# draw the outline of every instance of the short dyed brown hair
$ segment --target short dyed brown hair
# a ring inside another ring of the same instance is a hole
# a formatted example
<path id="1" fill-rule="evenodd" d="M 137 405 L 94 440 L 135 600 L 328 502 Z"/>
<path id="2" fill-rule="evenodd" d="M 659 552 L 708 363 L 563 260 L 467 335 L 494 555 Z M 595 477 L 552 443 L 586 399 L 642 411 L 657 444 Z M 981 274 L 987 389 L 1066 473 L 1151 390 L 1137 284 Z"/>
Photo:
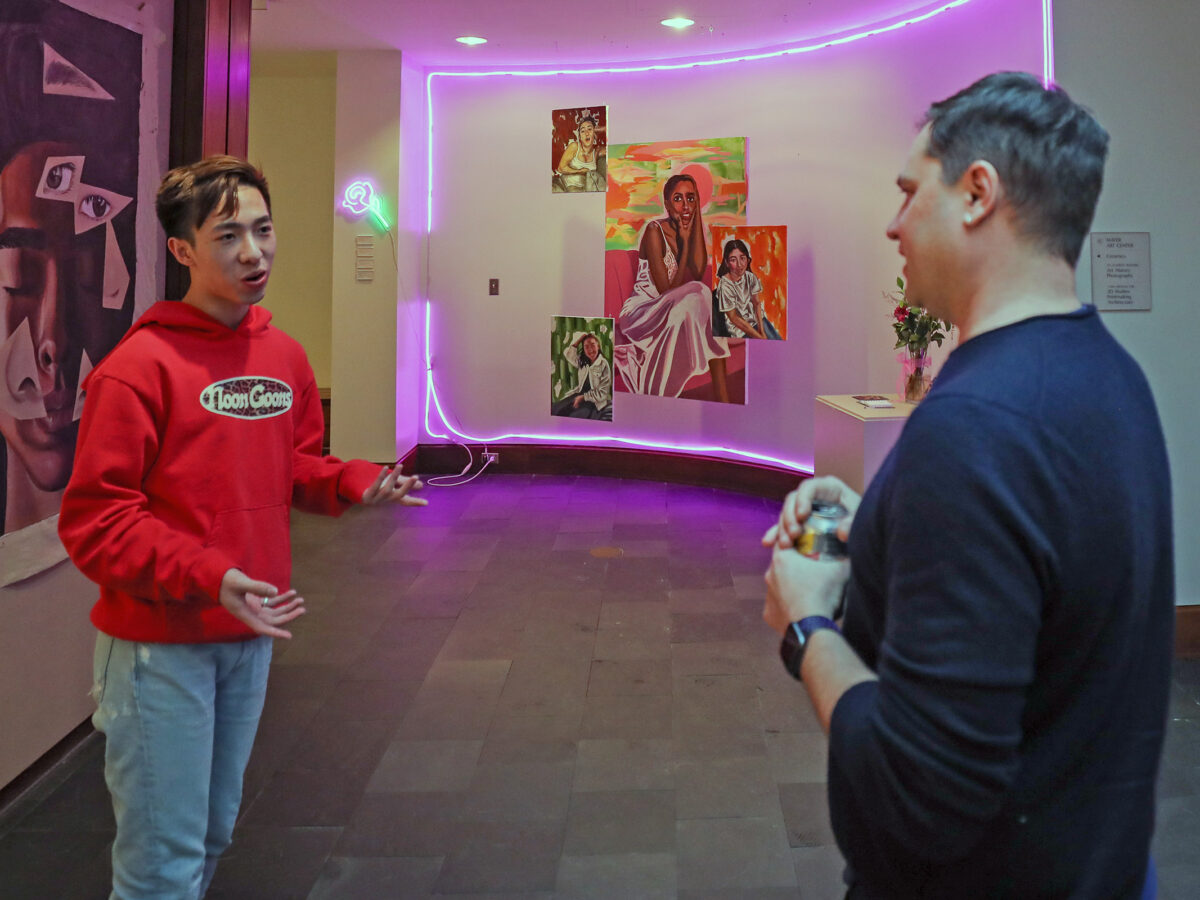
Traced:
<path id="1" fill-rule="evenodd" d="M 223 214 L 236 212 L 238 188 L 244 185 L 259 189 L 270 214 L 271 202 L 267 181 L 260 169 L 243 159 L 226 155 L 214 155 L 194 163 L 172 169 L 165 174 L 156 196 L 156 213 L 167 236 L 192 241 L 196 231 L 214 211 Z"/>

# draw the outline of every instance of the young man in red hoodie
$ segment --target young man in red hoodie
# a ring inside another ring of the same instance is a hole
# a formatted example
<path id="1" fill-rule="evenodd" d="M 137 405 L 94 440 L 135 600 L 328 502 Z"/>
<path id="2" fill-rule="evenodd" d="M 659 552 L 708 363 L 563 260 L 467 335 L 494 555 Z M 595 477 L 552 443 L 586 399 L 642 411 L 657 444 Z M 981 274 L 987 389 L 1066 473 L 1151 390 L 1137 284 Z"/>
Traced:
<path id="1" fill-rule="evenodd" d="M 315 379 L 301 345 L 270 324 L 270 313 L 258 306 L 266 291 L 276 245 L 266 181 L 256 168 L 234 157 L 215 157 L 167 172 L 157 195 L 157 209 L 172 255 L 190 271 L 191 285 L 182 302 L 160 302 L 147 311 L 88 378 L 75 465 L 61 508 L 58 532 L 74 563 L 102 589 L 90 617 L 99 630 L 95 659 L 96 728 L 106 734 L 106 774 L 118 825 L 113 850 L 113 898 L 193 898 L 205 895 L 220 854 L 229 844 L 241 797 L 242 781 L 264 700 L 273 638 L 290 638 L 284 626 L 304 612 L 304 601 L 290 585 L 289 507 L 337 515 L 354 503 L 425 504 L 408 493 L 423 486 L 417 479 L 361 460 L 346 462 L 321 455 L 323 423 Z"/>

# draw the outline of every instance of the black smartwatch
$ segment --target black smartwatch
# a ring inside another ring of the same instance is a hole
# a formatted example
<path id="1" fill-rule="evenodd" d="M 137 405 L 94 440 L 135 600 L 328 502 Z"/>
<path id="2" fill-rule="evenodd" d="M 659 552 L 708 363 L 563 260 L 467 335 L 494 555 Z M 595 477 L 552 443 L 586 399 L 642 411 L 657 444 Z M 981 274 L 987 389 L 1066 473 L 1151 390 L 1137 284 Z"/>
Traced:
<path id="1" fill-rule="evenodd" d="M 820 630 L 829 629 L 840 633 L 835 621 L 823 616 L 810 616 L 790 624 L 785 631 L 780 648 L 780 656 L 787 671 L 797 680 L 801 680 L 801 667 L 804 654 L 808 641 L 812 634 Z"/>

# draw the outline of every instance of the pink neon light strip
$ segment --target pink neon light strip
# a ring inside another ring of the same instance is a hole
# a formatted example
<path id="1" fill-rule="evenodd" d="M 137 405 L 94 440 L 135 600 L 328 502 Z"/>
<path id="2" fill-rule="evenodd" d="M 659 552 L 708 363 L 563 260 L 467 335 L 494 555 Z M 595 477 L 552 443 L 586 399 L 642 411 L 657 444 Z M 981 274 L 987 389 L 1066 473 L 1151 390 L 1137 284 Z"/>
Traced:
<path id="1" fill-rule="evenodd" d="M 725 454 L 811 474 L 813 468 L 812 463 L 782 459 L 739 449 L 716 446 L 700 446 L 612 436 L 574 435 L 565 434 L 547 435 L 520 433 L 498 434 L 486 437 L 465 434 L 449 424 L 449 417 L 442 406 L 434 383 L 430 351 L 431 321 L 431 302 L 426 300 L 426 334 L 425 357 L 427 378 L 424 429 L 432 437 L 452 439 L 449 434 L 434 430 L 429 419 L 430 399 L 437 412 L 443 427 L 452 434 L 465 441 L 479 443 L 493 443 L 517 438 L 555 444 L 582 443 L 594 446 L 607 443 L 626 444 L 649 449 L 665 450 L 709 456 L 716 454 Z"/>
<path id="2" fill-rule="evenodd" d="M 488 77 L 503 76 L 540 77 L 558 75 L 603 74 L 622 74 L 671 70 L 760 60 L 811 52 L 850 43 L 924 22 L 946 12 L 969 3 L 974 0 L 951 0 L 942 5 L 915 16 L 883 26 L 863 30 L 835 38 L 819 39 L 815 42 L 776 50 L 730 57 L 708 58 L 693 58 L 667 63 L 573 69 L 543 69 L 435 71 L 427 74 L 428 180 L 427 219 L 427 232 L 432 232 L 433 174 L 433 135 L 434 121 L 432 95 L 432 80 L 436 77 Z M 1044 24 L 1048 6 L 1052 0 L 1043 0 L 1043 14 Z"/>
<path id="3" fill-rule="evenodd" d="M 1042 0 L 1043 14 L 1043 85 L 1048 88 L 1054 84 L 1055 77 L 1053 10 L 1053 0 Z"/>
<path id="4" fill-rule="evenodd" d="M 528 77 L 587 74 L 619 74 L 667 70 L 751 61 L 809 52 L 848 43 L 922 22 L 973 1 L 969 0 L 953 0 L 941 6 L 905 20 L 834 39 L 762 53 L 731 57 L 632 66 L 577 69 L 474 71 L 437 71 L 428 73 L 426 83 L 427 117 L 427 174 L 428 182 L 426 236 L 428 241 L 432 231 L 433 185 L 433 141 L 434 119 L 432 83 L 434 77 L 489 77 L 509 75 Z M 809 473 L 813 471 L 813 462 L 787 460 L 732 448 L 714 446 L 706 447 L 658 442 L 634 438 L 512 433 L 484 437 L 469 435 L 454 428 L 441 403 L 434 380 L 431 351 L 431 302 L 427 298 L 425 337 L 426 391 L 424 430 L 431 437 L 451 439 L 450 434 L 434 430 L 429 417 L 431 400 L 445 429 L 465 442 L 488 443 L 516 439 L 535 440 L 549 443 L 626 444 L 650 449 L 665 450 L 711 456 L 716 453 L 739 457 Z M 1054 81 L 1053 0 L 1042 0 L 1043 38 L 1043 82 L 1048 87 Z"/>

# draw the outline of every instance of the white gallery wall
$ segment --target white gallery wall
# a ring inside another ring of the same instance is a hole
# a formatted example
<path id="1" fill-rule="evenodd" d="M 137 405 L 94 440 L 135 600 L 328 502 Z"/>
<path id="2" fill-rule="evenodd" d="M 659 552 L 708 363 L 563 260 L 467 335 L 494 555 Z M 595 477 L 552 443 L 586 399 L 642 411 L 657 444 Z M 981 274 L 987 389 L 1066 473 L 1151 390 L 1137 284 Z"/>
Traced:
<path id="1" fill-rule="evenodd" d="M 1037 0 L 975 0 L 928 21 L 849 44 L 771 60 L 631 74 L 433 78 L 433 197 L 427 294 L 432 303 L 433 374 L 454 429 L 473 438 L 610 436 L 703 447 L 731 447 L 811 468 L 814 394 L 894 390 L 898 371 L 884 290 L 893 285 L 902 261 L 883 233 L 900 200 L 894 182 L 925 107 L 993 70 L 1043 71 L 1042 3 Z M 612 424 L 549 417 L 549 326 L 552 315 L 601 316 L 603 307 L 605 195 L 550 193 L 550 110 L 607 103 L 609 143 L 738 136 L 747 138 L 749 224 L 784 224 L 789 228 L 789 341 L 748 347 L 745 407 L 617 393 Z M 488 278 L 500 278 L 500 297 L 487 296 Z"/>
<path id="2" fill-rule="evenodd" d="M 331 451 L 337 456 L 389 463 L 394 459 L 396 435 L 396 351 L 398 275 L 391 239 L 365 218 L 348 220 L 338 202 L 346 185 L 367 177 L 390 203 L 399 183 L 402 67 L 399 51 L 362 50 L 337 53 L 334 173 L 334 202 L 328 214 L 333 220 L 332 267 Z M 363 236 L 373 243 L 371 280 L 359 281 L 356 239 Z"/>
<path id="3" fill-rule="evenodd" d="M 1173 479 L 1178 602 L 1200 605 L 1200 556 L 1194 549 L 1200 541 L 1200 475 L 1195 464 L 1200 438 L 1200 423 L 1194 407 L 1199 376 L 1200 302 L 1197 298 L 1196 246 L 1200 241 L 1200 181 L 1196 177 L 1196 150 L 1200 145 L 1200 116 L 1196 89 L 1200 82 L 1200 60 L 1195 51 L 1195 36 L 1200 33 L 1200 4 L 1192 0 L 1155 0 L 1134 4 L 1113 0 L 1055 0 L 1057 77 L 1066 89 L 1094 111 L 1111 136 L 1110 157 L 1094 230 L 1101 232 L 1150 232 L 1153 311 L 1105 313 L 1105 323 L 1143 366 L 1154 391 L 1166 434 Z M 1091 302 L 1091 272 L 1085 253 L 1076 283 L 1081 299 Z"/>
<path id="4" fill-rule="evenodd" d="M 331 348 L 332 242 L 333 220 L 327 199 L 334 193 L 333 174 L 336 129 L 335 116 L 337 73 L 336 53 L 328 52 L 259 52 L 252 55 L 249 101 L 248 158 L 266 174 L 272 198 L 272 213 L 278 241 L 268 292 L 262 305 L 273 313 L 272 323 L 303 344 L 319 388 L 329 388 L 331 381 Z"/>

